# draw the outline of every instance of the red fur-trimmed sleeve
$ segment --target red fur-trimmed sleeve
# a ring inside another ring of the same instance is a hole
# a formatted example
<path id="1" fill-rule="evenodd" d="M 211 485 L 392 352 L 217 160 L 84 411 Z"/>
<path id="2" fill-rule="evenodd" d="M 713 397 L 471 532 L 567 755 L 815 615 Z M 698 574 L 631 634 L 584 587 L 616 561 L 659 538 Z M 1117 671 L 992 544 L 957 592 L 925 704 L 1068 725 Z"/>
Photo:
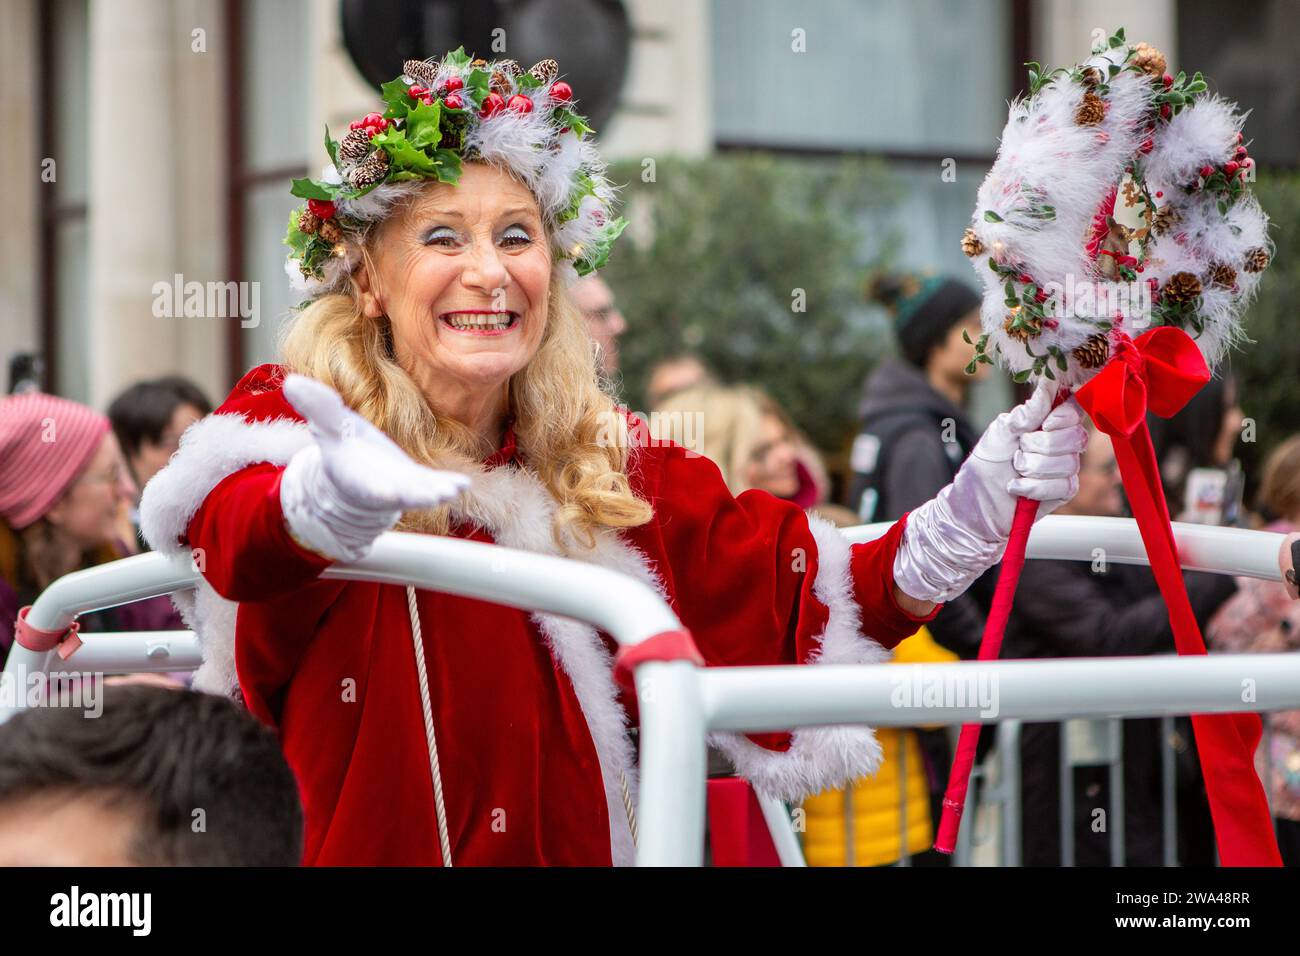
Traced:
<path id="1" fill-rule="evenodd" d="M 655 507 L 654 521 L 628 534 L 654 563 L 673 605 L 709 665 L 852 664 L 883 662 L 891 648 L 935 615 L 915 617 L 902 610 L 893 599 L 893 562 L 903 528 L 902 520 L 882 539 L 851 546 L 831 524 L 808 516 L 795 505 L 756 490 L 732 496 L 714 463 L 673 444 L 640 448 L 630 470 L 636 491 Z M 880 759 L 879 747 L 868 727 L 805 728 L 790 735 L 713 735 L 713 741 L 759 789 L 792 800 L 873 772 Z"/>
<path id="2" fill-rule="evenodd" d="M 280 503 L 279 492 L 283 467 L 263 464 L 249 467 L 224 479 L 206 498 L 188 528 L 187 539 L 207 581 L 221 597 L 236 601 L 261 601 L 313 582 L 331 561 L 301 547 L 289 535 Z"/>

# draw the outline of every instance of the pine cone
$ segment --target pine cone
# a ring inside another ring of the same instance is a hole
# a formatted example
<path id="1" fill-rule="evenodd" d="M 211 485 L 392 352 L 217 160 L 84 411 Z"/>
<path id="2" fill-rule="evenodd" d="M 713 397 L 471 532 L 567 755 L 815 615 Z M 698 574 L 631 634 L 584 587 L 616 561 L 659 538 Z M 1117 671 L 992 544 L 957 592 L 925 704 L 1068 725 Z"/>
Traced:
<path id="1" fill-rule="evenodd" d="M 527 72 L 540 81 L 543 87 L 549 86 L 558 76 L 558 64 L 556 60 L 552 59 L 545 59 L 540 61 L 530 68 Z"/>
<path id="2" fill-rule="evenodd" d="M 1181 218 L 1177 211 L 1171 206 L 1167 205 L 1158 209 L 1152 220 L 1152 229 L 1158 235 L 1162 235 L 1180 222 Z"/>
<path id="3" fill-rule="evenodd" d="M 348 133 L 341 142 L 338 151 L 338 155 L 341 162 L 348 165 L 360 162 L 368 156 L 371 151 L 369 140 L 371 134 L 367 129 L 359 128 Z"/>
<path id="4" fill-rule="evenodd" d="M 1257 247 L 1252 249 L 1247 253 L 1244 268 L 1246 272 L 1257 273 L 1261 272 L 1270 264 L 1270 256 L 1267 250 L 1262 247 Z"/>
<path id="5" fill-rule="evenodd" d="M 364 189 L 381 181 L 388 175 L 389 159 L 385 150 L 377 150 L 371 157 L 351 171 L 349 175 L 349 181 L 355 189 Z"/>
<path id="6" fill-rule="evenodd" d="M 1097 333 L 1092 335 L 1079 346 L 1071 350 L 1072 357 L 1085 369 L 1094 369 L 1099 368 L 1105 364 L 1109 357 L 1110 350 L 1108 338 L 1105 333 Z"/>
<path id="7" fill-rule="evenodd" d="M 1094 67 L 1088 67 L 1082 71 L 1081 78 L 1085 86 L 1090 87 L 1094 87 L 1100 84 L 1103 80 L 1103 75 L 1100 70 Z"/>
<path id="8" fill-rule="evenodd" d="M 1087 90 L 1076 112 L 1075 119 L 1076 123 L 1081 126 L 1087 126 L 1099 124 L 1104 119 L 1106 110 L 1104 100 L 1091 90 Z"/>
<path id="9" fill-rule="evenodd" d="M 1236 282 L 1237 277 L 1237 273 L 1235 269 L 1229 265 L 1222 263 L 1214 263 L 1211 267 L 1209 275 L 1210 281 L 1215 285 L 1225 288 L 1232 288 Z"/>
<path id="10" fill-rule="evenodd" d="M 1188 303 L 1193 301 L 1202 293 L 1202 286 L 1198 277 L 1191 272 L 1177 272 L 1169 278 L 1161 291 L 1161 300 L 1176 305 Z"/>
<path id="11" fill-rule="evenodd" d="M 437 63 L 431 63 L 427 61 L 415 60 L 406 60 L 403 65 L 403 73 L 416 83 L 430 89 L 436 86 L 438 67 Z"/>
<path id="12" fill-rule="evenodd" d="M 483 67 L 487 65 L 487 61 L 482 58 L 476 58 L 471 61 L 470 66 L 472 68 L 479 68 Z"/>
<path id="13" fill-rule="evenodd" d="M 512 77 L 516 77 L 522 75 L 524 71 L 522 67 L 513 59 L 498 60 L 496 65 L 498 69 L 505 72 Z"/>
<path id="14" fill-rule="evenodd" d="M 342 240 L 343 236 L 342 230 L 336 220 L 331 219 L 320 222 L 319 237 L 333 245 Z"/>
<path id="15" fill-rule="evenodd" d="M 512 82 L 505 72 L 498 69 L 493 71 L 490 82 L 489 88 L 490 92 L 495 93 L 506 99 L 512 86 Z"/>
<path id="16" fill-rule="evenodd" d="M 1167 60 L 1161 51 L 1144 42 L 1139 42 L 1134 46 L 1132 64 L 1143 72 L 1153 77 L 1161 77 L 1165 74 L 1167 67 Z"/>
<path id="17" fill-rule="evenodd" d="M 968 257 L 973 258 L 982 254 L 985 250 L 983 243 L 976 234 L 973 228 L 967 227 L 961 240 L 961 247 L 964 254 Z"/>
<path id="18" fill-rule="evenodd" d="M 1004 318 L 1003 330 L 1011 337 L 1023 343 L 1027 343 L 1030 338 L 1042 333 L 1042 319 L 1035 316 L 1028 316 L 1021 318 L 1018 328 L 1014 324 L 1019 316 L 1019 312 L 1011 312 Z"/>
<path id="19" fill-rule="evenodd" d="M 321 225 L 321 220 L 309 209 L 304 209 L 298 220 L 298 229 L 305 234 L 315 234 Z"/>

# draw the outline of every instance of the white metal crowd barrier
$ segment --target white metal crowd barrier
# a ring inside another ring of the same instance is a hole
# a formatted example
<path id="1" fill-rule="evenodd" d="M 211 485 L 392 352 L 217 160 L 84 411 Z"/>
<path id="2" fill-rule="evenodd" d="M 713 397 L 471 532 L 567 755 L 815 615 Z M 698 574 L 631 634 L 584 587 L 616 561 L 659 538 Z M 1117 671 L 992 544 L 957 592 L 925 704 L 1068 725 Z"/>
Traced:
<path id="1" fill-rule="evenodd" d="M 898 726 L 1021 718 L 1112 717 L 1286 709 L 1300 704 L 1300 655 L 1227 655 L 1201 658 L 1044 661 L 818 667 L 697 668 L 686 662 L 648 662 L 637 668 L 642 786 L 638 808 L 638 865 L 698 865 L 702 858 L 707 731 L 763 732 L 851 722 Z M 325 577 L 412 585 L 530 610 L 557 613 L 596 625 L 624 646 L 681 626 L 667 604 L 648 585 L 593 565 L 450 538 L 389 533 L 362 562 L 327 569 Z M 77 572 L 58 580 L 39 596 L 26 620 L 40 630 L 62 630 L 79 614 L 189 587 L 197 575 L 187 559 L 147 554 Z M 1035 525 L 1026 553 L 1032 558 L 1096 560 L 1098 547 L 1107 561 L 1146 563 L 1140 539 L 1132 520 L 1048 516 Z M 1175 533 L 1184 567 L 1274 579 L 1281 534 L 1176 524 Z M 85 644 L 68 663 L 79 671 L 125 672 L 193 669 L 199 658 L 192 634 L 84 635 Z M 891 704 L 894 690 L 906 681 L 963 689 L 973 680 L 993 681 L 998 690 L 997 715 L 982 714 L 978 701 L 926 707 L 923 713 Z M 6 676 L 65 669 L 54 654 L 14 646 L 5 667 Z M 786 826 L 773 826 L 783 861 L 797 862 L 797 844 Z M 890 526 L 885 524 L 847 530 L 850 541 L 871 540 Z M 21 694 L 4 702 L 0 721 L 25 705 Z M 1254 680 L 1256 698 L 1242 703 L 1241 680 Z M 784 812 L 769 800 L 763 810 L 771 825 Z"/>

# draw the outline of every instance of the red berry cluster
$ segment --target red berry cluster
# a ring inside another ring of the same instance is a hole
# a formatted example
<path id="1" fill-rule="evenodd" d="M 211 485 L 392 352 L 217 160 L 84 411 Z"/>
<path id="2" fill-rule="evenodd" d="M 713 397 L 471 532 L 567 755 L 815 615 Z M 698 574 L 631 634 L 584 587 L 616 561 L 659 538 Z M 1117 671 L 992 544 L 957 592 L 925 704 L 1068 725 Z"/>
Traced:
<path id="1" fill-rule="evenodd" d="M 531 113 L 534 108 L 534 101 L 526 95 L 516 94 L 506 100 L 497 93 L 490 93 L 485 97 L 478 115 L 485 120 L 507 109 L 523 114 Z M 557 81 L 551 85 L 548 91 L 549 98 L 554 101 L 567 102 L 572 98 L 572 90 L 568 83 Z"/>
<path id="2" fill-rule="evenodd" d="M 443 104 L 450 109 L 463 109 L 465 105 L 464 100 L 458 91 L 463 89 L 463 80 L 456 76 L 452 76 L 440 83 L 437 89 L 429 89 L 416 85 L 411 86 L 408 90 L 408 95 L 419 100 L 426 106 L 432 106 L 435 99 L 441 97 Z"/>
<path id="3" fill-rule="evenodd" d="M 1230 182 L 1239 175 L 1244 179 L 1247 171 L 1253 164 L 1253 160 L 1248 154 L 1247 148 L 1243 145 L 1243 135 L 1239 132 L 1236 138 L 1238 144 L 1234 152 L 1233 158 L 1222 165 L 1221 170 L 1226 179 Z M 1215 167 L 1207 164 L 1199 170 L 1200 180 L 1196 186 L 1204 186 L 1206 181 L 1218 171 Z"/>
<path id="4" fill-rule="evenodd" d="M 355 130 L 364 128 L 370 131 L 371 136 L 381 133 L 391 126 L 392 122 L 376 112 L 371 112 L 360 120 L 354 121 L 349 124 L 349 130 Z"/>

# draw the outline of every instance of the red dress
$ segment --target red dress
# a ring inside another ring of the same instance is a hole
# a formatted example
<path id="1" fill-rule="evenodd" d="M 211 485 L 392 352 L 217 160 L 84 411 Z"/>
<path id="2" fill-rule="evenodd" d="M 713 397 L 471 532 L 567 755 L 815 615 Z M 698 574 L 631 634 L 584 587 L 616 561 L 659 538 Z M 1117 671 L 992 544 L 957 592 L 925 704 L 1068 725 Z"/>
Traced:
<path id="1" fill-rule="evenodd" d="M 147 487 L 141 509 L 145 535 L 160 552 L 191 551 L 206 583 L 179 604 L 203 644 L 205 661 L 195 686 L 242 696 L 250 710 L 277 730 L 302 792 L 306 819 L 305 864 L 436 864 L 442 862 L 406 591 L 399 586 L 320 579 L 327 561 L 298 547 L 286 532 L 279 501 L 279 477 L 291 455 L 311 440 L 301 418 L 281 395 L 282 369 L 264 365 L 247 374 L 218 411 L 186 432 L 177 456 Z M 623 808 L 620 776 L 636 791 L 634 756 L 626 732 L 632 707 L 611 679 L 611 641 L 587 625 L 430 591 L 417 593 L 453 862 L 458 865 L 600 865 L 631 863 L 633 847 Z M 893 600 L 892 566 L 906 516 L 877 541 L 850 547 L 832 527 L 763 492 L 731 496 L 714 464 L 674 444 L 638 448 L 628 468 L 633 491 L 655 508 L 648 525 L 600 536 L 596 550 L 584 558 L 648 581 L 667 597 L 710 665 L 872 662 L 931 618 L 908 615 Z M 874 771 L 881 754 L 869 728 L 841 727 L 762 735 L 715 734 L 710 738 L 759 789 L 793 799 Z M 457 536 L 557 554 L 550 532 L 554 501 L 525 466 L 509 435 L 453 512 Z"/>

